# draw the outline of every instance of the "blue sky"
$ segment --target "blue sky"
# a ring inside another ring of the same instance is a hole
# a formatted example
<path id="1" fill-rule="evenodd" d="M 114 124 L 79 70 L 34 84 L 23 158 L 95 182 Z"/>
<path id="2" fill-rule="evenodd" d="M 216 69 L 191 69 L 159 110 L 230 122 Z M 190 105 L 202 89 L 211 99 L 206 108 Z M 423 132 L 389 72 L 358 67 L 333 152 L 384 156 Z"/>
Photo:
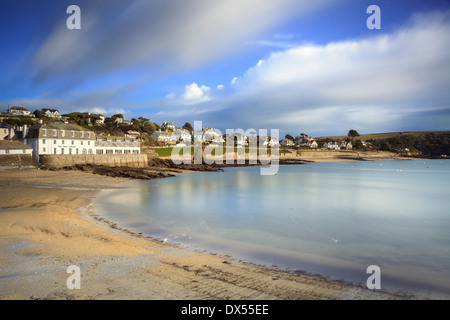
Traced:
<path id="1" fill-rule="evenodd" d="M 101 1 L 35 1 L 3 0 L 0 4 L 0 110 L 4 111 L 9 104 L 35 109 L 56 108 L 61 112 L 86 111 L 110 115 L 120 112 L 128 119 L 143 116 L 155 122 L 172 121 L 178 126 L 199 120 L 224 132 L 228 129 L 279 129 L 281 134 L 342 135 L 352 128 L 361 133 L 399 131 L 450 130 L 450 6 L 448 1 L 331 0 L 321 1 L 283 0 L 274 1 L 240 0 L 215 1 L 203 0 L 127 1 L 123 0 Z M 67 6 L 77 4 L 81 10 L 81 30 L 70 30 L 66 28 Z M 370 30 L 366 27 L 367 7 L 374 4 L 381 8 L 381 30 Z"/>

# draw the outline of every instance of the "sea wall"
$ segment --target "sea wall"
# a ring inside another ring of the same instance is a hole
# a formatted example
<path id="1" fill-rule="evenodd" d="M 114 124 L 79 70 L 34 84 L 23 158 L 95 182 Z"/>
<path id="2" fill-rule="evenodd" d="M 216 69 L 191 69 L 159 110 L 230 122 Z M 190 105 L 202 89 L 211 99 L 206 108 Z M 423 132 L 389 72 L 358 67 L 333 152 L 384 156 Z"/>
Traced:
<path id="1" fill-rule="evenodd" d="M 0 155 L 0 168 L 20 168 L 32 166 L 32 155 L 30 154 L 14 154 L 12 155 Z"/>
<path id="2" fill-rule="evenodd" d="M 105 154 L 101 155 L 97 154 L 92 154 L 90 155 L 41 155 L 39 158 L 39 162 L 49 168 L 57 168 L 68 167 L 76 165 L 90 164 L 95 165 L 102 165 L 112 167 L 129 167 L 142 168 L 148 166 L 147 154 L 132 154 L 128 155 L 120 154 L 115 155 Z"/>

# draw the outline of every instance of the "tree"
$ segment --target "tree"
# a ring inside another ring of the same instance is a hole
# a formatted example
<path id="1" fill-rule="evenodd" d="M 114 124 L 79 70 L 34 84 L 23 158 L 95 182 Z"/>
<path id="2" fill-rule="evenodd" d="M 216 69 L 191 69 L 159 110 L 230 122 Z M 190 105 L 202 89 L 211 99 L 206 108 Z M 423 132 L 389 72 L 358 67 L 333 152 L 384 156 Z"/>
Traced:
<path id="1" fill-rule="evenodd" d="M 42 116 L 42 112 L 40 110 L 36 110 L 32 113 L 35 115 L 35 118 L 40 119 Z"/>
<path id="2" fill-rule="evenodd" d="M 186 122 L 183 126 L 182 128 L 190 132 L 194 131 L 193 130 L 193 129 L 192 125 L 188 122 Z"/>
<path id="3" fill-rule="evenodd" d="M 118 118 L 124 119 L 124 118 L 123 114 L 119 114 L 121 113 L 117 114 L 116 114 L 112 116 L 113 119 Z"/>
<path id="4" fill-rule="evenodd" d="M 286 134 L 285 137 L 285 139 L 290 139 L 288 140 L 294 141 L 294 137 L 292 135 L 288 134 Z"/>
<path id="5" fill-rule="evenodd" d="M 348 132 L 347 136 L 351 137 L 352 139 L 358 136 L 360 136 L 360 135 L 356 130 L 352 129 Z"/>

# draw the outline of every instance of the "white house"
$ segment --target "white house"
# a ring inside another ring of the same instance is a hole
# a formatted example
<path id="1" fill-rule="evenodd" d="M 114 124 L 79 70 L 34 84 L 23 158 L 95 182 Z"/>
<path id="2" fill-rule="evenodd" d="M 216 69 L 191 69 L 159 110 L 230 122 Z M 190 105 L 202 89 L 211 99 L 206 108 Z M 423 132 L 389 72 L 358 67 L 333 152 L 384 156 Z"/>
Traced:
<path id="1" fill-rule="evenodd" d="M 42 115 L 47 117 L 50 118 L 61 118 L 61 116 L 58 110 L 54 109 L 47 109 L 45 108 L 41 110 Z"/>
<path id="2" fill-rule="evenodd" d="M 238 132 L 234 132 L 236 133 L 230 133 L 226 135 L 227 141 L 230 139 L 232 139 L 236 145 L 238 147 L 242 147 L 246 145 L 247 145 L 247 137 L 244 135 Z"/>
<path id="3" fill-rule="evenodd" d="M 324 148 L 334 150 L 339 150 L 340 148 L 339 144 L 336 142 L 325 142 L 323 146 Z"/>
<path id="4" fill-rule="evenodd" d="M 191 135 L 189 131 L 184 129 L 175 129 L 173 133 L 172 134 L 172 138 L 171 136 L 172 141 L 179 142 L 177 141 L 181 140 L 184 142 L 192 141 L 191 140 Z"/>
<path id="5" fill-rule="evenodd" d="M 161 129 L 160 129 L 157 131 L 153 132 L 151 136 L 155 141 L 160 142 L 168 143 L 172 141 L 173 141 L 172 135 L 173 136 L 172 132 L 161 131 Z"/>
<path id="6" fill-rule="evenodd" d="M 30 111 L 23 107 L 14 106 L 12 107 L 9 106 L 8 111 L 8 113 L 20 116 L 31 116 L 32 114 Z"/>
<path id="7" fill-rule="evenodd" d="M 122 137 L 123 143 L 110 144 L 106 143 L 101 144 L 97 138 L 95 133 L 80 126 L 74 124 L 50 122 L 41 122 L 28 128 L 25 124 L 22 129 L 22 137 L 21 141 L 33 148 L 33 161 L 39 161 L 39 155 L 67 155 L 90 154 L 127 153 L 140 153 L 140 147 L 139 143 Z M 116 151 L 120 148 L 121 152 Z"/>
<path id="8" fill-rule="evenodd" d="M 161 127 L 164 131 L 165 130 L 169 129 L 173 131 L 177 128 L 176 127 L 173 122 L 164 122 Z"/>
<path id="9" fill-rule="evenodd" d="M 286 146 L 295 146 L 295 144 L 292 140 L 288 139 L 283 139 L 280 143 L 281 145 Z"/>
<path id="10" fill-rule="evenodd" d="M 351 150 L 352 148 L 352 143 L 350 142 L 342 141 L 339 146 L 341 150 L 342 149 Z"/>
<path id="11" fill-rule="evenodd" d="M 105 118 L 105 116 L 101 114 L 98 114 L 99 118 L 99 119 L 96 120 L 96 124 L 104 124 Z"/>
<path id="12" fill-rule="evenodd" d="M 16 154 L 22 155 L 20 154 L 32 155 L 32 151 L 33 151 L 32 147 L 29 146 L 17 140 L 3 140 L 1 141 L 0 142 L 0 155 L 18 155 Z"/>
<path id="13" fill-rule="evenodd" d="M 120 136 L 95 136 L 95 153 L 98 154 L 140 154 L 140 144 L 137 139 Z"/>
<path id="14" fill-rule="evenodd" d="M 309 138 L 310 139 L 304 139 L 302 140 L 304 141 L 300 142 L 300 146 L 312 148 L 317 148 L 318 146 L 317 142 L 313 139 Z"/>
<path id="15" fill-rule="evenodd" d="M 214 144 L 223 144 L 224 142 L 223 136 L 220 132 L 213 128 L 204 128 L 203 131 L 203 138 L 205 141 L 209 141 Z"/>

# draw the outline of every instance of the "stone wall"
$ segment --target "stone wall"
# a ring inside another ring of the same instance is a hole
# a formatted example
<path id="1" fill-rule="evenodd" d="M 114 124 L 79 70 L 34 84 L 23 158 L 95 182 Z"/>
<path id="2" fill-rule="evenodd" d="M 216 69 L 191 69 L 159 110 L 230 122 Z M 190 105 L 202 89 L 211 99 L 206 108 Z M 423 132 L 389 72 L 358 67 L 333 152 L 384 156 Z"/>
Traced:
<path id="1" fill-rule="evenodd" d="M 13 155 L 0 155 L 0 168 L 22 168 L 32 166 L 32 158 L 31 154 L 15 154 Z"/>
<path id="2" fill-rule="evenodd" d="M 92 154 L 90 155 L 40 155 L 38 160 L 48 168 L 57 168 L 68 167 L 76 165 L 90 164 L 95 165 L 102 165 L 112 167 L 129 167 L 142 168 L 148 166 L 147 154 L 113 155 L 104 155 Z"/>

